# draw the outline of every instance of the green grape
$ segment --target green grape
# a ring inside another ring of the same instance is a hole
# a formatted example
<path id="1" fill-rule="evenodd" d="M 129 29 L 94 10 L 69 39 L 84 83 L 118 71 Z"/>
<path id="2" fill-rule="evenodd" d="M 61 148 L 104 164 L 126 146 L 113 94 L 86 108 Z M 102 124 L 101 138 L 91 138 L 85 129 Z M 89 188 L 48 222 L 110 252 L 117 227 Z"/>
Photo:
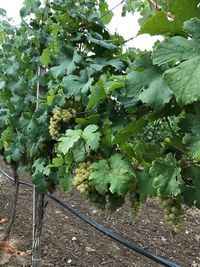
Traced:
<path id="1" fill-rule="evenodd" d="M 168 224 L 169 226 L 173 227 L 174 232 L 176 233 L 181 230 L 182 225 L 182 221 L 181 216 L 182 212 L 181 203 L 181 199 L 178 195 L 177 197 L 166 198 L 161 198 L 161 204 L 163 208 L 164 214 L 164 219 Z"/>
<path id="2" fill-rule="evenodd" d="M 171 209 L 171 212 L 175 214 L 179 214 L 180 210 L 175 206 L 174 205 Z"/>
<path id="3" fill-rule="evenodd" d="M 131 205 L 132 210 L 130 215 L 132 222 L 136 222 L 135 221 L 137 218 L 140 212 L 141 208 L 141 204 L 142 204 L 140 200 L 139 195 L 135 192 L 131 192 L 129 196 L 129 198 Z"/>
<path id="4" fill-rule="evenodd" d="M 168 207 L 168 203 L 167 200 L 163 200 L 165 201 L 161 202 L 163 207 L 165 208 Z"/>
<path id="5" fill-rule="evenodd" d="M 87 161 L 89 162 L 84 162 L 79 164 L 75 170 L 75 174 L 73 182 L 73 185 L 78 189 L 80 193 L 84 194 L 90 201 L 94 203 L 97 208 L 104 210 L 106 205 L 106 196 L 104 195 L 99 194 L 99 193 L 89 179 L 89 177 L 91 173 L 91 167 L 90 169 L 91 162 Z"/>
<path id="6" fill-rule="evenodd" d="M 70 120 L 76 116 L 76 112 L 75 110 L 70 108 L 68 109 L 63 109 L 59 107 L 55 110 L 54 109 L 53 115 L 50 119 L 50 121 L 49 132 L 53 140 L 58 140 L 61 135 L 61 133 L 62 127 L 66 125 Z M 66 127 L 65 128 L 66 130 Z"/>
<path id="7" fill-rule="evenodd" d="M 176 215 L 174 213 L 170 213 L 169 216 L 170 220 L 174 221 L 176 219 Z"/>
<path id="8" fill-rule="evenodd" d="M 171 213 L 171 209 L 169 207 L 165 207 L 167 208 L 164 208 L 164 214 L 169 215 Z"/>

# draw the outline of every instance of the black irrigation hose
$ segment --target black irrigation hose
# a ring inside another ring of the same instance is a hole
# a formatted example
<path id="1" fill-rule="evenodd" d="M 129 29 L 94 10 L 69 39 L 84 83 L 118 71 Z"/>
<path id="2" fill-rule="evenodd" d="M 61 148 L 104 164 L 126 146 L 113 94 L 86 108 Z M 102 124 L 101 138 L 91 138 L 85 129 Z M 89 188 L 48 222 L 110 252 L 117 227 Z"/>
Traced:
<path id="1" fill-rule="evenodd" d="M 153 254 L 139 247 L 127 240 L 115 233 L 102 226 L 94 221 L 90 219 L 86 216 L 73 208 L 69 205 L 65 203 L 65 202 L 50 194 L 47 194 L 48 197 L 75 215 L 80 219 L 88 224 L 105 235 L 118 242 L 132 250 L 156 262 L 168 267 L 181 267 L 181 266 L 166 259 L 162 257 Z M 0 172 L 6 176 L 8 178 L 13 181 L 15 180 L 5 172 L 4 171 L 0 169 Z M 27 186 L 32 187 L 32 185 L 33 184 L 22 181 L 19 182 L 19 183 Z"/>
<path id="2" fill-rule="evenodd" d="M 156 262 L 165 265 L 163 266 L 174 267 L 182 267 L 162 257 L 158 256 L 155 255 L 150 252 L 146 251 L 127 240 L 115 233 L 102 226 L 94 221 L 90 219 L 86 216 L 82 214 L 61 200 L 50 194 L 48 194 L 48 197 L 56 202 L 71 212 L 83 221 L 107 236 L 116 241 L 131 249 L 140 254 Z"/>

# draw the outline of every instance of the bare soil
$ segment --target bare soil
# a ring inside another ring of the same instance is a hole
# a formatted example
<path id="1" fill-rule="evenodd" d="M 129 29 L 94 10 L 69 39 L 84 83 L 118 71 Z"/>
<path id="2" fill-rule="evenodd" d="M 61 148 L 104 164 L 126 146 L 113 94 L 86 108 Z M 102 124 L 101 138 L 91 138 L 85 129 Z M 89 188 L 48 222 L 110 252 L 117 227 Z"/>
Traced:
<path id="1" fill-rule="evenodd" d="M 200 211 L 193 209 L 186 210 L 185 221 L 185 226 L 181 233 L 173 236 L 170 229 L 164 224 L 163 219 L 162 211 L 156 199 L 148 200 L 143 207 L 140 215 L 135 224 L 132 224 L 129 218 L 129 214 L 130 208 L 128 204 L 119 209 L 114 215 L 108 215 L 101 211 L 97 210 L 95 206 L 85 200 L 77 191 L 74 190 L 67 194 L 60 191 L 56 192 L 56 195 L 81 212 L 97 222 L 143 248 L 177 263 L 184 267 L 200 267 Z M 42 266 L 47 267 L 51 266 L 58 267 L 97 267 L 101 266 L 110 267 L 156 267 L 160 265 L 142 256 L 110 239 L 81 221 L 69 212 L 52 201 L 47 199 L 48 203 L 45 212 L 44 224 L 42 240 L 43 240 L 42 253 Z M 16 253 L 7 253 L 0 250 L 0 266 L 9 267 L 27 267 L 31 266 L 32 224 L 32 190 L 22 185 L 21 184 L 17 210 L 17 215 L 10 243 L 16 249 Z M 12 190 L 12 182 L 6 180 L 4 176 L 0 174 L 0 221 L 9 217 L 9 212 Z M 10 174 L 12 174 L 10 169 L 0 160 L 0 167 L 4 169 Z M 0 224 L 0 235 L 4 230 L 7 224 Z M 25 180 L 29 180 L 29 177 L 21 177 Z"/>

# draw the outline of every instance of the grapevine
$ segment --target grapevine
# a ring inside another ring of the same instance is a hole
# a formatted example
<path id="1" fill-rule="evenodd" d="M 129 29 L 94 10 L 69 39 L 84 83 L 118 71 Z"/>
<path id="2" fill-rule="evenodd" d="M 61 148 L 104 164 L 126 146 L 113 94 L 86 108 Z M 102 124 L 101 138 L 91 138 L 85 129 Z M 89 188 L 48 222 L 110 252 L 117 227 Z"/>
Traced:
<path id="1" fill-rule="evenodd" d="M 180 229 L 184 212 L 182 206 L 200 208 L 200 182 L 199 178 L 200 164 L 200 146 L 199 142 L 200 132 L 199 120 L 200 114 L 199 42 L 200 22 L 199 1 L 195 0 L 191 2 L 179 0 L 170 1 L 167 5 L 160 1 L 159 10 L 153 6 L 149 6 L 149 1 L 124 1 L 123 13 L 138 10 L 141 14 L 139 34 L 148 33 L 152 35 L 162 35 L 164 40 L 156 43 L 152 51 L 141 51 L 131 48 L 124 51 L 125 40 L 119 35 L 110 33 L 106 26 L 113 18 L 104 0 L 63 1 L 55 1 L 50 0 L 42 4 L 38 1 L 26 1 L 21 11 L 22 24 L 15 28 L 3 14 L 0 25 L 0 153 L 8 164 L 15 163 L 17 174 L 22 173 L 26 169 L 30 174 L 37 191 L 42 193 L 53 192 L 58 185 L 65 191 L 70 191 L 73 185 L 87 198 L 103 209 L 112 212 L 124 205 L 126 197 L 130 197 L 132 216 L 134 220 L 148 197 L 161 198 L 165 220 L 176 232 Z M 168 21 L 166 14 L 173 14 L 175 21 Z M 188 12 L 182 14 L 178 6 Z M 38 69 L 43 70 L 38 77 Z M 179 51 L 174 51 L 175 46 Z"/>

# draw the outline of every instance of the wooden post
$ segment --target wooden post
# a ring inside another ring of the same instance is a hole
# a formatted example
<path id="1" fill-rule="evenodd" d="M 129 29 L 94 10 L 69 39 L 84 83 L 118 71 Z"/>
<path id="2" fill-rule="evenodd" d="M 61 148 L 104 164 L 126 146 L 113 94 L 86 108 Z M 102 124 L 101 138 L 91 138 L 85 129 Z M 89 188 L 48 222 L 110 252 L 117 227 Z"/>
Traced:
<path id="1" fill-rule="evenodd" d="M 35 211 L 34 211 L 33 230 L 33 237 L 32 256 L 32 267 L 40 267 L 41 265 L 41 236 L 43 223 L 44 207 L 44 200 L 45 194 L 39 193 L 34 190 L 34 207 Z"/>
<path id="2" fill-rule="evenodd" d="M 18 198 L 19 188 L 19 177 L 17 173 L 17 169 L 16 164 L 13 164 L 12 162 L 11 166 L 13 171 L 14 179 L 14 185 L 12 201 L 11 208 L 9 223 L 6 229 L 3 237 L 3 241 L 8 241 L 10 237 L 11 232 L 15 221 L 16 211 L 17 202 Z"/>
<path id="3" fill-rule="evenodd" d="M 44 200 L 45 194 L 36 192 L 35 187 L 34 185 L 33 187 L 33 234 L 32 253 L 32 267 L 40 267 L 41 265 L 41 237 L 43 224 L 44 206 Z M 37 93 L 36 111 L 39 107 L 39 103 L 40 85 L 38 81 L 37 86 Z M 39 65 L 38 70 L 38 74 L 37 72 L 38 77 L 42 75 L 42 69 Z"/>

